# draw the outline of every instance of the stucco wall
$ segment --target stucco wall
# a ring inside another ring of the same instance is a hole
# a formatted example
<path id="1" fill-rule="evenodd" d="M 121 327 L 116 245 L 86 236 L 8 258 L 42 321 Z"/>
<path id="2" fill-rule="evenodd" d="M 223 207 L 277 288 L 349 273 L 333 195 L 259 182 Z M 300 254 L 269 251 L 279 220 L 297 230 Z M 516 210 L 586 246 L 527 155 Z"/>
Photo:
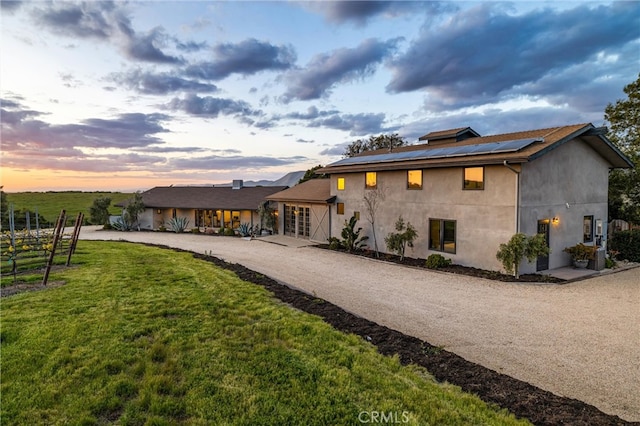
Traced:
<path id="1" fill-rule="evenodd" d="M 600 218 L 603 223 L 603 230 L 606 236 L 608 181 L 609 164 L 587 145 L 579 139 L 574 139 L 562 145 L 531 162 L 523 165 L 521 177 L 521 232 L 531 235 L 536 234 L 538 220 L 558 218 L 557 224 L 551 222 L 549 242 L 552 252 L 549 259 L 549 269 L 570 265 L 571 258 L 563 252 L 564 248 L 583 241 L 583 222 L 584 216 L 594 215 L 594 222 Z M 524 263 L 521 269 L 522 273 L 535 272 L 536 267 L 535 262 L 531 264 Z"/>
<path id="2" fill-rule="evenodd" d="M 515 231 L 515 199 L 516 175 L 504 166 L 485 166 L 485 190 L 462 190 L 463 171 L 461 167 L 423 170 L 423 188 L 419 190 L 407 190 L 407 171 L 377 172 L 377 184 L 385 193 L 385 200 L 376 213 L 376 234 L 380 251 L 387 252 L 384 237 L 395 231 L 394 225 L 400 215 L 416 228 L 418 235 L 413 250 L 407 249 L 406 256 L 425 258 L 431 253 L 439 253 L 428 249 L 429 218 L 438 219 L 456 220 L 456 254 L 440 253 L 457 263 L 489 269 L 499 269 L 501 264 L 494 258 L 499 244 L 508 240 Z M 374 243 L 371 227 L 367 219 L 367 212 L 363 198 L 367 192 L 364 187 L 364 173 L 331 175 L 331 194 L 337 196 L 336 203 L 345 203 L 345 215 L 336 215 L 336 206 L 332 206 L 332 235 L 339 236 L 346 220 L 357 211 L 361 213 L 358 224 L 369 237 L 369 246 L 373 249 Z M 340 176 L 345 178 L 345 190 L 337 191 L 337 180 Z"/>

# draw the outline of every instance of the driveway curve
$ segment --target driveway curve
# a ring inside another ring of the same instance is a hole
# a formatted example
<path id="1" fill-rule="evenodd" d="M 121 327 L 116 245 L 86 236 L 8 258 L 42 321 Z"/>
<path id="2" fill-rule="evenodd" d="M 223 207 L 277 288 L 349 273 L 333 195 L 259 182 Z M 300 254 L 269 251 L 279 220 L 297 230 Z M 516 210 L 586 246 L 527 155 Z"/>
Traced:
<path id="1" fill-rule="evenodd" d="M 412 268 L 321 249 L 313 246 L 279 245 L 260 238 L 248 241 L 239 238 L 170 233 L 101 231 L 93 227 L 85 227 L 79 237 L 86 240 L 121 240 L 165 245 L 201 253 L 209 253 L 228 262 L 238 263 L 288 285 L 313 294 L 367 319 L 421 339 L 459 355 L 468 360 L 563 396 L 580 400 L 629 421 L 640 421 L 640 268 L 632 269 L 563 285 L 504 283 L 477 278 Z"/>

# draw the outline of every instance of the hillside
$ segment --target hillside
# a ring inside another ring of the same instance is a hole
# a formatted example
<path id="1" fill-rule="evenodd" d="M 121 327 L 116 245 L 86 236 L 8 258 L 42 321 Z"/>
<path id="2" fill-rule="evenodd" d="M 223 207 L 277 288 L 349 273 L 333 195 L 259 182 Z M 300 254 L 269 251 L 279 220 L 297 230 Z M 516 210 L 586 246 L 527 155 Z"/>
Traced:
<path id="1" fill-rule="evenodd" d="M 71 191 L 57 192 L 51 191 L 49 192 L 34 192 L 6 193 L 8 204 L 14 203 L 14 210 L 35 212 L 37 210 L 39 215 L 51 223 L 55 222 L 62 208 L 66 210 L 68 219 L 73 221 L 79 212 L 83 212 L 87 220 L 89 220 L 89 210 L 96 198 L 103 197 L 107 197 L 111 198 L 111 203 L 110 212 L 113 214 L 119 214 L 121 210 L 113 205 L 133 195 L 129 193 L 111 192 L 89 192 Z M 41 224 L 43 227 L 47 224 Z"/>

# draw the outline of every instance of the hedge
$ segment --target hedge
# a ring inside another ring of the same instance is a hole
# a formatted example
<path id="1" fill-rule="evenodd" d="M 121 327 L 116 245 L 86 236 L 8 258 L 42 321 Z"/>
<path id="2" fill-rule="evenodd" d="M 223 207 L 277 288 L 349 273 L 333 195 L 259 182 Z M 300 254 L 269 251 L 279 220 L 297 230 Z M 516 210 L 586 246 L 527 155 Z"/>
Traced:
<path id="1" fill-rule="evenodd" d="M 624 259 L 635 262 L 640 262 L 640 229 L 633 229 L 635 230 L 619 231 L 614 233 L 609 241 L 608 245 L 610 250 L 619 252 L 616 257 L 619 259 Z"/>

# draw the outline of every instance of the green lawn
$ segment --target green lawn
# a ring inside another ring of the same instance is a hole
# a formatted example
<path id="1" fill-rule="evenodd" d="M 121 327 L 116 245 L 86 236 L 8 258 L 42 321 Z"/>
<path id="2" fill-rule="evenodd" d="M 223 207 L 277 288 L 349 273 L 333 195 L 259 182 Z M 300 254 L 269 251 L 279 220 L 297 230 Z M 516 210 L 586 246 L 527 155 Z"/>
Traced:
<path id="1" fill-rule="evenodd" d="M 89 209 L 92 205 L 95 199 L 99 197 L 107 197 L 111 198 L 111 203 L 110 212 L 115 215 L 120 213 L 120 208 L 113 207 L 115 203 L 122 202 L 133 195 L 129 193 L 109 192 L 78 192 L 71 191 L 67 192 L 34 192 L 6 193 L 8 203 L 13 203 L 16 210 L 29 210 L 35 212 L 37 207 L 39 215 L 43 216 L 47 221 L 55 223 L 56 220 L 62 209 L 65 209 L 70 222 L 74 220 L 79 212 L 83 212 L 87 220 L 89 220 Z"/>
<path id="2" fill-rule="evenodd" d="M 526 424 L 453 386 L 437 384 L 423 368 L 401 366 L 398 359 L 383 356 L 359 337 L 338 332 L 317 317 L 293 309 L 272 297 L 264 288 L 239 280 L 235 275 L 184 253 L 127 243 L 81 241 L 74 258 L 75 267 L 52 274 L 52 281 L 66 280 L 64 287 L 17 295 L 2 300 L 1 337 L 2 404 L 0 413 L 3 424 L 105 424 L 270 425 L 356 425 L 381 413 L 407 425 Z"/>

